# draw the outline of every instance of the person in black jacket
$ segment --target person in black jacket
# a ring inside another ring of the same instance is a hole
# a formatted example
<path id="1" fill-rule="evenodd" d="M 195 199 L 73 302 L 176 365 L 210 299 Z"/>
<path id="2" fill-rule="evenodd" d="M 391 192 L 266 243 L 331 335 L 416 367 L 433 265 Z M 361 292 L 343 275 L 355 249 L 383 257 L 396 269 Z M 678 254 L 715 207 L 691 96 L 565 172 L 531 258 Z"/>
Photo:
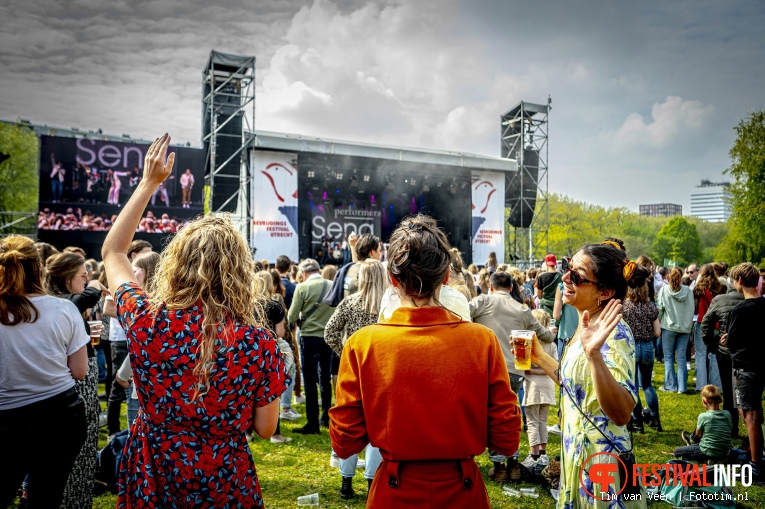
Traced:
<path id="1" fill-rule="evenodd" d="M 93 481 L 95 475 L 100 408 L 98 397 L 98 365 L 92 345 L 88 343 L 88 371 L 85 378 L 76 382 L 75 388 L 85 405 L 87 429 L 86 439 L 72 469 L 64 495 L 63 507 L 92 507 Z M 108 294 L 108 290 L 97 280 L 88 281 L 88 277 L 84 259 L 77 254 L 64 252 L 50 257 L 46 264 L 46 288 L 49 294 L 72 301 L 84 317 L 87 310 L 96 305 L 103 294 Z M 91 330 L 90 324 L 83 318 L 86 331 L 90 334 Z"/>
<path id="2" fill-rule="evenodd" d="M 745 300 L 743 294 L 738 292 L 735 288 L 731 288 L 728 292 L 714 297 L 701 323 L 701 335 L 709 353 L 715 354 L 717 361 L 722 385 L 723 401 L 723 410 L 727 410 L 730 414 L 732 419 L 732 437 L 736 438 L 738 434 L 739 415 L 734 406 L 734 402 L 732 382 L 732 369 L 729 349 L 724 345 L 720 345 L 720 337 L 728 331 L 728 316 L 731 309 Z"/>
<path id="3" fill-rule="evenodd" d="M 760 273 L 752 263 L 742 263 L 731 269 L 730 276 L 735 288 L 744 295 L 745 300 L 734 307 L 728 315 L 728 333 L 720 337 L 720 343 L 729 348 L 733 373 L 733 386 L 736 406 L 746 426 L 750 444 L 752 476 L 754 482 L 765 482 L 765 462 L 762 458 L 763 438 L 763 413 L 762 396 L 765 389 L 765 370 L 761 361 L 765 353 L 765 344 L 762 340 L 762 318 L 765 314 L 765 302 L 757 288 Z"/>

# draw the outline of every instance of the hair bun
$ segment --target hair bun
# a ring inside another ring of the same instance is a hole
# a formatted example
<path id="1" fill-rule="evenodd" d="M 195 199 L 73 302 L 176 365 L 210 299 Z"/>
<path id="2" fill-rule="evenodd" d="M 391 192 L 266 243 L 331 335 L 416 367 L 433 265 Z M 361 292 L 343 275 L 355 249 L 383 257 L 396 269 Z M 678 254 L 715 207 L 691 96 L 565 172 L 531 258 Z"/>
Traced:
<path id="1" fill-rule="evenodd" d="M 629 261 L 625 266 L 623 270 L 623 274 L 625 279 L 628 283 L 633 281 L 637 265 L 635 261 Z"/>

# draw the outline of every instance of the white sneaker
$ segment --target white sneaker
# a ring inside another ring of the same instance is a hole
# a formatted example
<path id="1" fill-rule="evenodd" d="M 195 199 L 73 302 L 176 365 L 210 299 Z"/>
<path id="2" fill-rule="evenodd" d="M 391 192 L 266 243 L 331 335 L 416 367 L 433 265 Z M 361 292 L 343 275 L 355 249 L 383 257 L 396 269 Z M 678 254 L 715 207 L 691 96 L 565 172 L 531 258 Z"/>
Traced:
<path id="1" fill-rule="evenodd" d="M 549 434 L 552 434 L 560 436 L 562 433 L 559 424 L 556 423 L 555 425 L 551 426 L 547 426 L 547 430 Z"/>
<path id="2" fill-rule="evenodd" d="M 548 456 L 546 455 L 548 454 L 542 454 L 537 461 L 537 465 L 539 465 L 543 468 L 549 465 L 550 461 Z"/>
<path id="3" fill-rule="evenodd" d="M 294 421 L 299 419 L 303 416 L 302 415 L 297 413 L 291 408 L 289 408 L 289 409 L 281 411 L 280 414 L 280 418 L 284 420 Z"/>
<path id="4" fill-rule="evenodd" d="M 364 459 L 358 459 L 357 464 L 357 469 L 364 469 L 366 465 L 366 463 Z"/>
<path id="5" fill-rule="evenodd" d="M 99 428 L 104 427 L 108 425 L 108 419 L 106 414 L 102 413 L 100 413 L 99 416 Z"/>
<path id="6" fill-rule="evenodd" d="M 691 368 L 691 364 L 689 360 L 686 364 L 687 368 L 687 370 L 689 370 L 690 372 Z"/>
<path id="7" fill-rule="evenodd" d="M 273 444 L 284 444 L 292 442 L 292 439 L 288 437 L 274 435 L 270 438 L 270 442 Z"/>
<path id="8" fill-rule="evenodd" d="M 330 461 L 330 467 L 333 468 L 339 468 L 340 466 L 340 462 L 339 457 L 332 455 Z"/>
<path id="9" fill-rule="evenodd" d="M 306 401 L 306 399 L 304 395 L 300 395 L 302 396 L 297 396 L 294 398 L 295 404 L 304 404 Z"/>
<path id="10" fill-rule="evenodd" d="M 525 460 L 521 462 L 521 466 L 522 465 L 528 469 L 528 470 L 533 471 L 535 467 L 537 464 L 537 460 L 534 460 L 529 454 Z"/>

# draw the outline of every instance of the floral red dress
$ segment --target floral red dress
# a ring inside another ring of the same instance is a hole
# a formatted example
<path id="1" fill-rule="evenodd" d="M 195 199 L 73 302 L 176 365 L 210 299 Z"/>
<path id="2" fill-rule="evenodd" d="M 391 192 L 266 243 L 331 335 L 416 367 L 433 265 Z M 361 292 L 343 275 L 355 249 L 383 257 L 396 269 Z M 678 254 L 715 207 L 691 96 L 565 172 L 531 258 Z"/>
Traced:
<path id="1" fill-rule="evenodd" d="M 254 410 L 280 396 L 289 382 L 283 359 L 275 341 L 265 329 L 232 324 L 228 340 L 217 339 L 218 355 L 211 373 L 209 392 L 196 401 L 190 401 L 195 385 L 194 369 L 203 318 L 201 304 L 186 310 L 168 310 L 162 305 L 156 313 L 150 311 L 146 294 L 134 283 L 125 283 L 118 288 L 116 295 L 118 317 L 127 334 L 129 354 L 140 406 L 138 416 L 131 428 L 120 466 L 118 508 L 261 508 L 263 503 L 254 464 L 245 435 L 246 430 L 251 429 Z"/>

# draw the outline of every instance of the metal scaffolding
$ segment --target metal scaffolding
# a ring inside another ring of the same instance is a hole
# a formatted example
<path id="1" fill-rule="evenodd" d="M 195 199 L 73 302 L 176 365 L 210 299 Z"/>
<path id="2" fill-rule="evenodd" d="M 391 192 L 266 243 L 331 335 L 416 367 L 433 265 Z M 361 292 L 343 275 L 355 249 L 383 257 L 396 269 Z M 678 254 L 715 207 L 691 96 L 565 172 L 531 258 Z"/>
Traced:
<path id="1" fill-rule="evenodd" d="M 250 214 L 249 191 L 250 168 L 247 148 L 255 136 L 255 57 L 225 54 L 213 50 L 203 73 L 203 144 L 207 151 L 205 167 L 205 178 L 207 207 L 205 211 L 213 214 L 225 212 L 232 213 L 232 218 L 242 233 L 249 237 L 249 222 Z"/>
<path id="2" fill-rule="evenodd" d="M 549 211 L 548 204 L 548 119 L 551 108 L 551 100 L 548 96 L 547 104 L 537 104 L 522 102 L 501 116 L 501 157 L 515 159 L 518 165 L 518 172 L 515 177 L 506 179 L 506 205 L 508 221 L 513 228 L 508 228 L 506 243 L 506 260 L 522 268 L 528 268 L 541 263 L 548 250 Z"/>

